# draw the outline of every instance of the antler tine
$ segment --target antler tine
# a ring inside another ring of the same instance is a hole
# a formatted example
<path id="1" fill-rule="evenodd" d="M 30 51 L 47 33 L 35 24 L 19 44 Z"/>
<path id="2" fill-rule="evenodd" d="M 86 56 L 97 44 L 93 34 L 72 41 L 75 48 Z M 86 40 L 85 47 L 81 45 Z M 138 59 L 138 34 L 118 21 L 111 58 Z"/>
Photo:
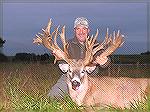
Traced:
<path id="1" fill-rule="evenodd" d="M 109 28 L 106 29 L 106 34 L 105 39 L 103 43 L 103 45 L 108 45 L 111 39 L 111 33 L 109 37 Z"/>
<path id="2" fill-rule="evenodd" d="M 46 31 L 48 35 L 50 35 L 50 31 L 52 24 L 52 19 L 50 18 L 47 26 L 45 30 Z"/>
<path id="3" fill-rule="evenodd" d="M 89 43 L 91 46 L 93 39 L 93 34 L 89 39 Z"/>
<path id="4" fill-rule="evenodd" d="M 105 43 L 109 42 L 108 41 L 109 36 L 108 38 L 109 32 L 109 28 L 107 28 L 106 33 L 105 39 Z"/>
<path id="5" fill-rule="evenodd" d="M 99 30 L 97 29 L 96 33 L 93 40 L 92 45 L 94 45 L 99 33 Z"/>
<path id="6" fill-rule="evenodd" d="M 63 48 L 65 53 L 69 56 L 68 53 L 68 49 L 67 51 L 68 47 L 68 43 L 66 42 L 65 35 L 65 24 L 62 29 L 62 32 L 59 34 L 61 38 L 61 40 L 63 44 Z"/>
<path id="7" fill-rule="evenodd" d="M 117 34 L 117 38 L 119 36 L 120 32 L 120 30 L 118 30 Z"/>
<path id="8" fill-rule="evenodd" d="M 62 32 L 59 34 L 62 42 L 64 47 L 66 45 L 65 32 L 65 24 L 62 29 Z"/>
<path id="9" fill-rule="evenodd" d="M 43 34 L 38 32 L 38 34 L 42 37 L 45 35 Z"/>
<path id="10" fill-rule="evenodd" d="M 117 40 L 116 39 L 116 32 L 114 30 L 113 35 L 113 40 Z M 112 41 L 114 42 L 116 41 Z"/>
<path id="11" fill-rule="evenodd" d="M 124 36 L 125 35 L 121 35 L 122 37 L 122 42 L 119 47 L 121 47 L 124 43 L 126 41 L 123 40 Z"/>
<path id="12" fill-rule="evenodd" d="M 46 30 L 42 28 L 42 30 L 45 34 Z"/>
<path id="13" fill-rule="evenodd" d="M 40 36 L 36 34 L 35 36 L 38 38 L 42 38 Z"/>
<path id="14" fill-rule="evenodd" d="M 59 26 L 55 29 L 54 33 L 55 31 L 54 40 L 54 44 L 56 48 L 60 50 L 59 46 L 58 48 L 57 40 L 58 34 L 58 30 L 60 26 Z"/>

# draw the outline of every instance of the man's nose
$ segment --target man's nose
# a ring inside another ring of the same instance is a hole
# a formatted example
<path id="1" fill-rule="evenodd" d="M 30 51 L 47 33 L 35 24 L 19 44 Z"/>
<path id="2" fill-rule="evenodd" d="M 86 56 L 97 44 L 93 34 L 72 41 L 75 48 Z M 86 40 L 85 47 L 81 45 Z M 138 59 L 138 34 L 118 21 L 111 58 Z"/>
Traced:
<path id="1" fill-rule="evenodd" d="M 82 34 L 84 33 L 83 29 L 80 29 L 79 33 Z"/>

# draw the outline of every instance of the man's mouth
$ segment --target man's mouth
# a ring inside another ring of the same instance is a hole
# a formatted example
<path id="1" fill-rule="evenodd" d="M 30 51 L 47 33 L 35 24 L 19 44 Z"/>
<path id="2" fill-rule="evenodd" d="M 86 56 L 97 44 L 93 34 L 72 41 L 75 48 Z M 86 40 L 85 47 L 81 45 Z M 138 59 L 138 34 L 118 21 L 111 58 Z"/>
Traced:
<path id="1" fill-rule="evenodd" d="M 85 35 L 83 34 L 78 35 L 81 37 L 79 38 L 84 38 Z"/>

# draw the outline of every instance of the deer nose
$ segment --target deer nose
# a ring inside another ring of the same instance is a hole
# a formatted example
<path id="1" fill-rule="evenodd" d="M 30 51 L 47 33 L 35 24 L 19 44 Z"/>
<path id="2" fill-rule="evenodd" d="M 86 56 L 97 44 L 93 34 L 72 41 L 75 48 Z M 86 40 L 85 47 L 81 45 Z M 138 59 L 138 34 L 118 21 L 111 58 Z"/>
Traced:
<path id="1" fill-rule="evenodd" d="M 80 83 L 78 81 L 74 80 L 72 83 L 72 85 L 76 86 L 80 86 Z"/>
<path id="2" fill-rule="evenodd" d="M 72 87 L 75 88 L 80 86 L 80 83 L 78 81 L 74 80 L 72 83 Z"/>

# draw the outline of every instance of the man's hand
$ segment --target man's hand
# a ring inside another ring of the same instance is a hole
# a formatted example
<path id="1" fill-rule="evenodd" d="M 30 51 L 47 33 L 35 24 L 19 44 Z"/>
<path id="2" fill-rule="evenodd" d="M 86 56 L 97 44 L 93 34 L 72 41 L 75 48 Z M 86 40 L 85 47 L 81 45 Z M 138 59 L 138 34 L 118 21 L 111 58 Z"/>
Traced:
<path id="1" fill-rule="evenodd" d="M 104 65 L 108 60 L 108 58 L 106 57 L 97 56 L 95 62 L 101 65 Z"/>

